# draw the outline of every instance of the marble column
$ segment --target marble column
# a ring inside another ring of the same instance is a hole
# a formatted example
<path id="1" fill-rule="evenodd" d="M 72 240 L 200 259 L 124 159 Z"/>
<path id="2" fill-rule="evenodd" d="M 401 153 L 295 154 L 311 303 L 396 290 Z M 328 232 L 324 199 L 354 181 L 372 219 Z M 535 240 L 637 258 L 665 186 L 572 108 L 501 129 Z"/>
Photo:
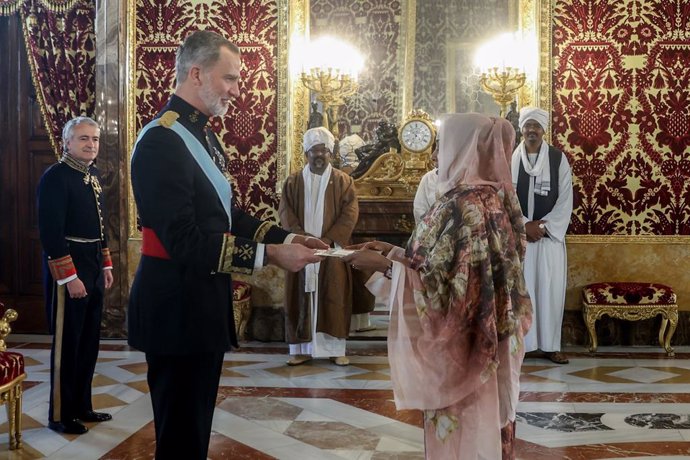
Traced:
<path id="1" fill-rule="evenodd" d="M 102 337 L 113 338 L 126 338 L 126 308 L 129 290 L 127 271 L 127 199 L 128 195 L 126 129 L 126 102 L 124 96 L 127 81 L 126 66 L 126 14 L 127 2 L 117 2 L 102 0 L 96 0 L 96 16 L 95 20 L 96 42 L 96 117 L 102 128 L 98 166 L 101 172 L 106 206 L 106 233 L 114 264 L 114 286 L 106 293 L 106 297 L 102 324 Z"/>

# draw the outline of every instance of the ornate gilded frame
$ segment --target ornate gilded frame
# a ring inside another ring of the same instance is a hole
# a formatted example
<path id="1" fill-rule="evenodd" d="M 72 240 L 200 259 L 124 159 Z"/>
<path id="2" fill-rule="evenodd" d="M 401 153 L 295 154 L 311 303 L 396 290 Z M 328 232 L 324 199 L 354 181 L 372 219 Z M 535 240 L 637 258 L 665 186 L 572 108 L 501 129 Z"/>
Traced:
<path id="1" fill-rule="evenodd" d="M 309 93 L 289 71 L 289 44 L 300 37 L 306 37 L 309 20 L 309 0 L 276 0 L 278 15 L 278 54 L 277 59 L 278 79 L 277 152 L 278 158 L 277 181 L 280 185 L 291 172 L 301 168 L 301 131 L 297 127 L 306 126 L 309 112 Z M 127 151 L 126 159 L 127 177 L 130 177 L 129 160 L 136 137 L 136 103 L 135 99 L 136 81 L 135 77 L 136 27 L 136 2 L 131 2 L 126 13 L 126 67 L 127 83 L 125 89 L 126 132 L 125 139 Z M 130 239 L 139 239 L 139 233 L 136 228 L 136 209 L 131 189 L 129 186 L 127 195 L 128 203 L 128 235 Z M 299 155 L 292 154 L 299 151 Z"/>
<path id="2" fill-rule="evenodd" d="M 401 6 L 403 13 L 401 28 L 400 40 L 398 50 L 398 68 L 403 69 L 403 80 L 399 86 L 401 94 L 398 98 L 400 106 L 398 109 L 398 116 L 401 120 L 405 113 L 406 114 L 413 110 L 414 68 L 416 33 L 416 0 L 402 0 Z"/>

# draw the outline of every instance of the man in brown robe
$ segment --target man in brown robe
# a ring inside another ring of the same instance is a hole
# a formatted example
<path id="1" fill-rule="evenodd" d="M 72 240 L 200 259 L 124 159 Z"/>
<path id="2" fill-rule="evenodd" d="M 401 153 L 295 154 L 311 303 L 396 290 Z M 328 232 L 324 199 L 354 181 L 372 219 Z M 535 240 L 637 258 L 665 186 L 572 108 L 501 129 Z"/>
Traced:
<path id="1" fill-rule="evenodd" d="M 337 365 L 348 365 L 349 361 L 345 354 L 345 343 L 349 332 L 352 309 L 352 276 L 350 267 L 335 257 L 326 257 L 322 262 L 309 265 L 297 273 L 286 273 L 286 339 L 290 346 L 289 366 L 301 364 L 313 358 L 329 357 Z M 358 206 L 353 179 L 348 175 L 332 167 L 330 163 L 334 145 L 334 137 L 326 128 L 318 127 L 305 132 L 303 145 L 308 165 L 301 171 L 293 174 L 285 181 L 279 209 L 280 220 L 284 228 L 294 233 L 318 237 L 332 248 L 341 248 L 348 245 L 358 217 Z"/>

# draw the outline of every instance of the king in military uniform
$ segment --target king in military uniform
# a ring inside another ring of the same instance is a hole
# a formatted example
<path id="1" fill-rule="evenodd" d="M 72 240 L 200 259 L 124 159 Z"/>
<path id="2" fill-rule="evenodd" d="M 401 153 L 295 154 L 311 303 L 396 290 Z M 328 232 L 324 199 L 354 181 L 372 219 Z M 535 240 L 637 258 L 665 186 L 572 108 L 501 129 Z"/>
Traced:
<path id="1" fill-rule="evenodd" d="M 104 233 L 102 192 L 97 171 L 93 163 L 99 153 L 99 125 L 89 117 L 78 117 L 68 121 L 63 130 L 64 154 L 58 163 L 50 167 L 42 176 L 38 191 L 39 230 L 44 253 L 45 267 L 46 305 L 51 331 L 54 335 L 51 353 L 51 385 L 49 415 L 49 427 L 59 433 L 82 434 L 89 430 L 81 422 L 100 422 L 110 420 L 112 415 L 93 411 L 91 385 L 98 354 L 104 290 L 113 284 L 112 264 Z"/>
<path id="2" fill-rule="evenodd" d="M 209 117 L 225 115 L 231 101 L 239 95 L 240 53 L 236 46 L 216 33 L 198 30 L 189 36 L 176 52 L 176 91 L 159 115 L 140 132 L 132 155 L 131 181 L 142 228 L 142 254 L 130 295 L 128 317 L 130 345 L 145 352 L 148 367 L 147 378 L 151 392 L 156 436 L 156 459 L 206 459 L 217 392 L 225 352 L 237 344 L 232 304 L 231 273 L 248 274 L 270 262 L 293 272 L 320 260 L 313 251 L 329 247 L 318 239 L 291 234 L 270 222 L 257 220 L 233 205 L 231 184 L 222 147 L 208 125 Z"/>

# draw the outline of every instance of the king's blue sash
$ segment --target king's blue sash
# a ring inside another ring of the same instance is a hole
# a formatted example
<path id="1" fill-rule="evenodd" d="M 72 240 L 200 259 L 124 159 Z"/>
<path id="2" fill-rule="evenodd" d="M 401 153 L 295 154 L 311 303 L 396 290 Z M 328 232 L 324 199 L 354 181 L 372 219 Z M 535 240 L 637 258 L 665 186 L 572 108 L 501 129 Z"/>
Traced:
<path id="1" fill-rule="evenodd" d="M 232 189 L 228 180 L 220 171 L 211 158 L 206 149 L 198 139 L 187 129 L 180 123 L 176 121 L 167 128 L 175 132 L 184 142 L 188 150 L 215 189 L 228 217 L 229 229 L 232 227 L 231 204 L 232 200 Z M 134 161 L 134 156 L 138 142 L 142 139 L 145 133 L 152 127 L 161 126 L 160 119 L 154 119 L 141 130 L 135 143 L 131 161 Z"/>

